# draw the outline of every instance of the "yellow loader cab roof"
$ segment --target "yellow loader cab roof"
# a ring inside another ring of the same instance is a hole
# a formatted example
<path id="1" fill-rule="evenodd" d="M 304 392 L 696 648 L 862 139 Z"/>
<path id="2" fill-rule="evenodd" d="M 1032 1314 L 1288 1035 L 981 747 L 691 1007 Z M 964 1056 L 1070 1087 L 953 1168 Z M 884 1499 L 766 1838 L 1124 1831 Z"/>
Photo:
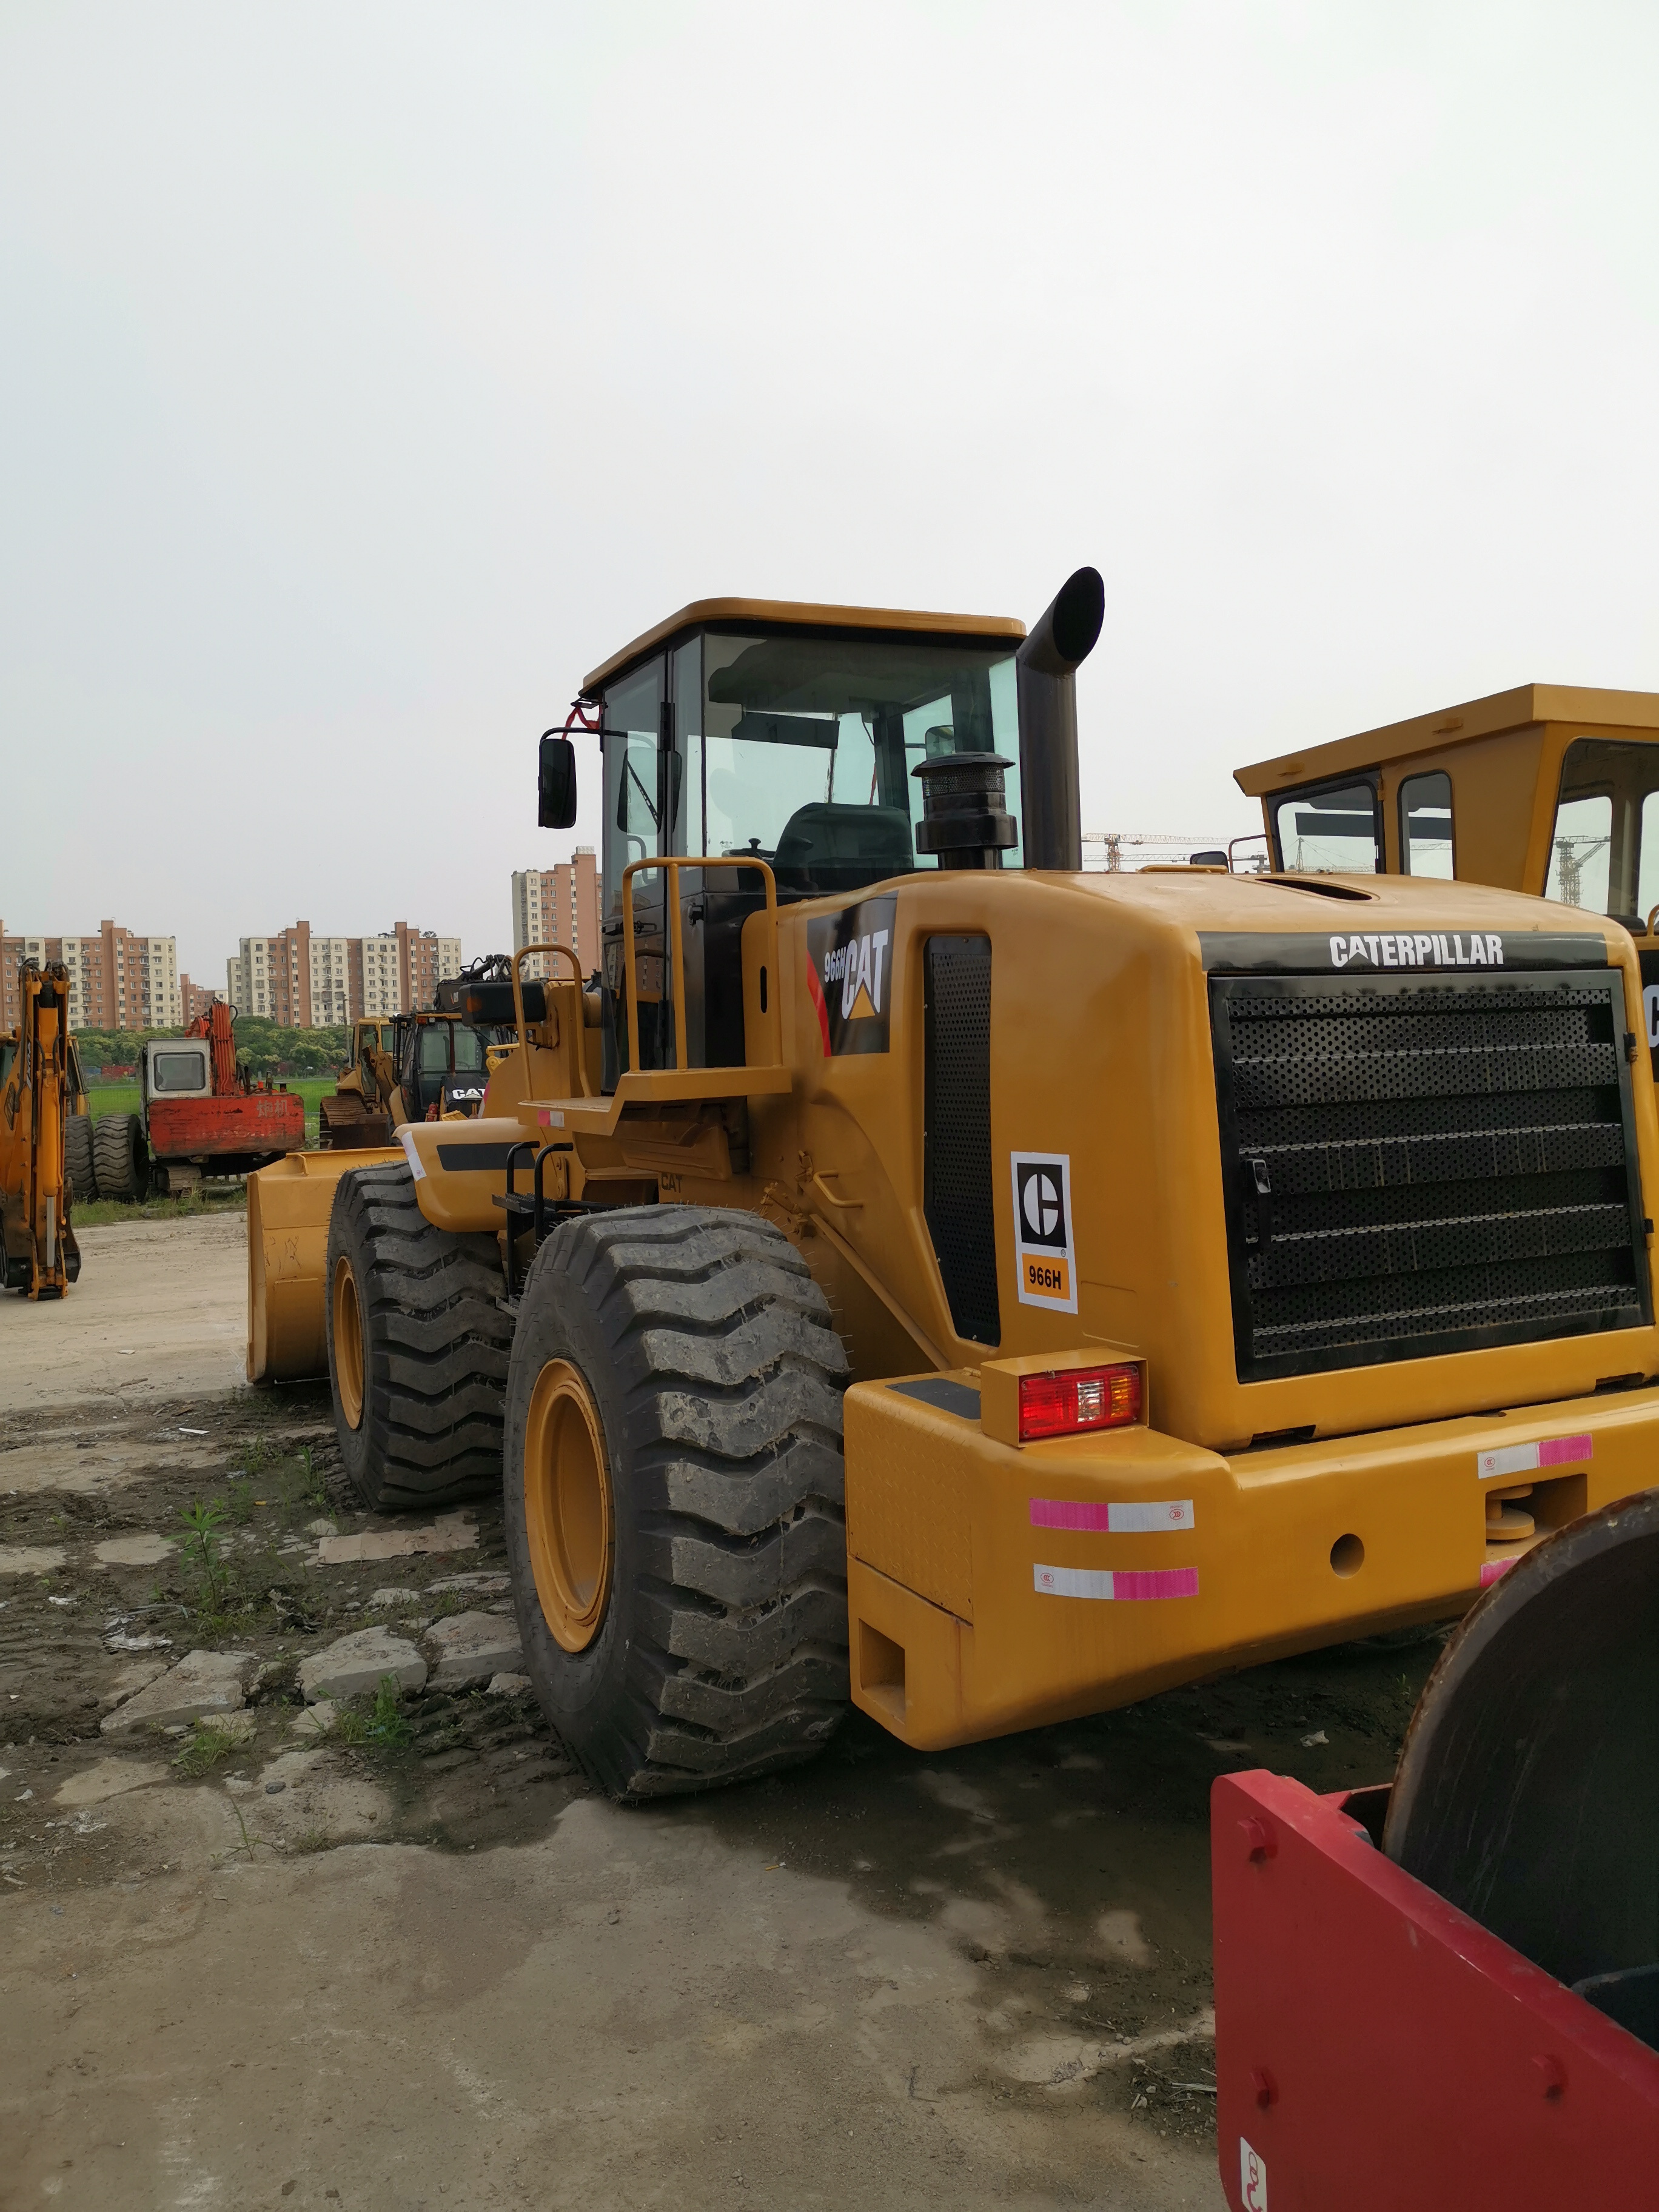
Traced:
<path id="1" fill-rule="evenodd" d="M 1245 766 L 1235 771 L 1235 781 L 1246 795 L 1263 798 L 1282 786 L 1316 782 L 1351 772 L 1539 724 L 1583 723 L 1599 728 L 1659 729 L 1659 694 L 1534 684 Z"/>
<path id="2" fill-rule="evenodd" d="M 896 635 L 921 634 L 1018 645 L 1026 637 L 1025 624 L 1015 618 L 735 598 L 714 598 L 690 603 L 610 656 L 584 679 L 580 696 L 589 699 L 634 664 L 662 648 L 679 635 L 705 626 L 731 623 Z"/>

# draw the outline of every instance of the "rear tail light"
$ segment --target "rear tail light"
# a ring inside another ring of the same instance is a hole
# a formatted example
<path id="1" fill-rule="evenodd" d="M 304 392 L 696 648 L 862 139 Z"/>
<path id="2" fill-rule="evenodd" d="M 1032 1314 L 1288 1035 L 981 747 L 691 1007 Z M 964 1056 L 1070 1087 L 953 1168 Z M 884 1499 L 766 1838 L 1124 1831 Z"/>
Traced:
<path id="1" fill-rule="evenodd" d="M 1099 1367 L 1021 1376 L 1018 1385 L 1018 1431 L 1021 1443 L 1138 1423 L 1142 1413 L 1141 1370 L 1138 1364 L 1116 1364 Z"/>

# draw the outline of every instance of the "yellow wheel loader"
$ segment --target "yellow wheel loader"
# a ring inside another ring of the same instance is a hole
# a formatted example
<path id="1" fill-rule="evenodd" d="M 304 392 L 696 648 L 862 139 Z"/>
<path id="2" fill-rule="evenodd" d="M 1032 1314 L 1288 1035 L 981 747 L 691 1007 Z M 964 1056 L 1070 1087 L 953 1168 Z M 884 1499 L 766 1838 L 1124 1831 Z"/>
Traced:
<path id="1" fill-rule="evenodd" d="M 70 1221 L 73 1198 L 91 1195 L 89 1130 L 78 1065 L 68 1029 L 69 980 L 64 965 L 25 961 L 18 974 L 21 1020 L 17 1029 L 0 1036 L 0 1287 L 16 1289 L 32 1300 L 64 1296 L 80 1274 L 80 1255 Z"/>
<path id="2" fill-rule="evenodd" d="M 487 1077 L 486 1045 L 477 1031 L 453 1010 L 441 1007 L 408 1014 L 360 1019 L 354 1024 L 351 1065 L 339 1074 L 335 1092 L 319 1101 L 319 1148 L 330 1150 L 359 1150 L 386 1146 L 405 1121 L 476 1114 L 481 1108 Z"/>
<path id="3" fill-rule="evenodd" d="M 1461 1613 L 1543 1532 L 1649 1481 L 1659 1429 L 1648 1200 L 1659 1166 L 1653 1085 L 1633 1081 L 1641 981 L 1623 927 L 1486 885 L 1418 877 L 1179 867 L 1083 873 L 1073 675 L 1100 630 L 1103 585 L 1080 570 L 1038 622 L 727 599 L 685 607 L 592 671 L 576 720 L 540 742 L 540 823 L 574 822 L 578 744 L 592 746 L 604 813 L 602 966 L 592 990 L 563 947 L 468 992 L 468 1018 L 518 1028 L 476 1121 L 404 1126 L 397 1150 L 266 1170 L 250 1197 L 253 1376 L 329 1371 L 344 1461 L 369 1503 L 426 1504 L 501 1480 L 526 1663 L 549 1719 L 593 1778 L 632 1799 L 752 1777 L 811 1756 L 853 1701 L 909 1745 L 932 1750 L 1107 1708 L 1220 1669 Z"/>
<path id="4" fill-rule="evenodd" d="M 1245 793 L 1261 799 L 1272 866 L 1451 878 L 1524 890 L 1619 922 L 1636 939 L 1644 984 L 1644 1029 L 1650 1055 L 1659 1048 L 1659 693 L 1531 684 L 1238 769 L 1236 779 Z"/>

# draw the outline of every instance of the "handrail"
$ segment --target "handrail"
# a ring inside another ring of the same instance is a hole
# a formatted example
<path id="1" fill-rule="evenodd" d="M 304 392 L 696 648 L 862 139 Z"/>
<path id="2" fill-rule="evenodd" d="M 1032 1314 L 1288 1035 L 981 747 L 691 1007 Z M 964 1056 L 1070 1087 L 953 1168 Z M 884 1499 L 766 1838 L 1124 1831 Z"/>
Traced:
<path id="1" fill-rule="evenodd" d="M 534 1082 L 523 1000 L 521 965 L 526 957 L 551 953 L 560 954 L 570 962 L 578 992 L 578 1012 L 580 1016 L 581 986 L 584 981 L 578 957 L 570 947 L 551 942 L 526 945 L 513 956 L 512 974 L 515 1011 L 520 1045 L 524 1055 L 526 1096 L 533 1092 Z M 587 1075 L 582 1031 L 583 1025 L 579 1018 L 574 1054 L 582 1097 L 592 1096 Z"/>
<path id="2" fill-rule="evenodd" d="M 629 864 L 623 870 L 622 885 L 623 944 L 628 1010 L 629 1065 L 631 1072 L 639 1069 L 637 963 L 633 912 L 633 876 L 641 870 L 665 870 L 669 877 L 664 895 L 669 909 L 672 988 L 675 1027 L 675 1068 L 684 1071 L 688 1063 L 683 930 L 678 890 L 678 873 L 681 868 L 752 868 L 764 878 L 769 957 L 775 980 L 776 972 L 777 899 L 774 871 L 769 863 L 753 854 L 716 855 L 651 856 Z"/>

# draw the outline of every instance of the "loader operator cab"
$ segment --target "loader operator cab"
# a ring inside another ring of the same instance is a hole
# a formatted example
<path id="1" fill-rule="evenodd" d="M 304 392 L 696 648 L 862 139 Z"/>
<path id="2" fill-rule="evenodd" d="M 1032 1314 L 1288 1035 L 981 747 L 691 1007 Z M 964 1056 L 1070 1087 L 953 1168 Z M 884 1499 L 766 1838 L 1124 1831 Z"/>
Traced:
<path id="1" fill-rule="evenodd" d="M 459 1112 L 475 1116 L 481 1109 L 486 1080 L 484 1042 L 475 1029 L 447 1012 L 425 1012 L 394 1017 L 392 1054 L 409 1117 L 416 1121 Z"/>
<path id="2" fill-rule="evenodd" d="M 604 821 L 600 975 L 605 1091 L 629 1067 L 623 880 L 629 866 L 684 854 L 768 864 L 780 904 L 823 896 L 846 897 L 875 884 L 942 866 L 1023 866 L 1020 650 L 1026 633 L 1016 621 L 723 599 L 693 605 L 611 657 L 585 680 L 579 706 L 600 739 Z M 745 921 L 766 904 L 765 882 L 757 868 L 706 866 L 679 876 L 688 1066 L 741 1066 L 745 1057 L 740 939 Z M 664 872 L 641 868 L 632 883 L 641 1068 L 672 1066 L 675 1024 Z M 950 781 L 945 764 L 973 756 L 965 804 L 981 799 L 980 851 L 943 851 L 929 815 Z M 1083 656 L 1098 632 L 1103 592 L 1091 569 L 1076 578 Z M 549 739 L 544 739 L 543 825 L 570 826 L 574 790 L 561 790 L 550 809 Z M 574 760 L 568 750 L 551 781 L 574 783 Z M 1071 790 L 1076 782 L 1074 726 L 1068 761 Z"/>

